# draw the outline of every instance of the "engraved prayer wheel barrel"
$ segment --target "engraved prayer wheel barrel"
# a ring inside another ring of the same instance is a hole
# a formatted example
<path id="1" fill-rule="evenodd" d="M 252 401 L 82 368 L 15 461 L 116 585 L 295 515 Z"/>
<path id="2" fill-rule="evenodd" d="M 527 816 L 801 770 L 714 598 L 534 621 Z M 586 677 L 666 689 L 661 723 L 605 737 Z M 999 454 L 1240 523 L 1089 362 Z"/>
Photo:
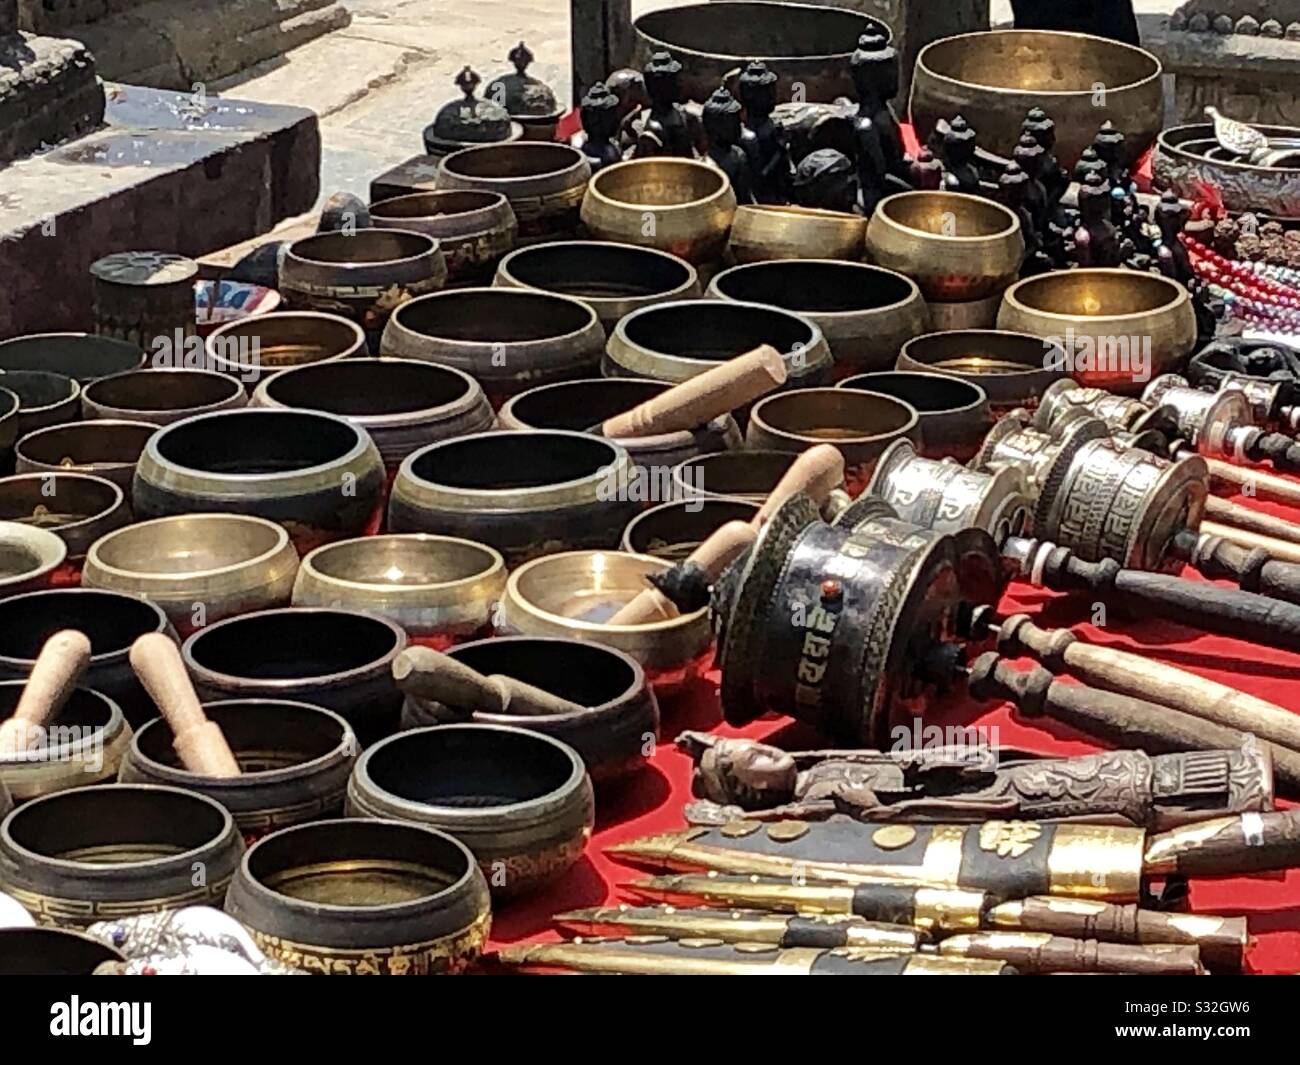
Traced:
<path id="1" fill-rule="evenodd" d="M 46 928 L 2 928 L 0 932 L 0 976 L 91 976 L 98 966 L 107 962 L 121 962 L 125 960 L 121 953 L 96 939 L 66 929 Z"/>
<path id="2" fill-rule="evenodd" d="M 698 499 L 676 500 L 654 506 L 633 518 L 624 531 L 620 549 L 625 552 L 648 555 L 674 562 L 683 560 L 712 533 L 730 521 L 752 521 L 758 513 L 759 504 L 742 498 L 707 497 Z"/>
<path id="3" fill-rule="evenodd" d="M 93 543 L 102 536 L 128 523 L 132 519 L 122 488 L 104 478 L 71 472 L 23 474 L 0 479 L 0 521 L 16 522 L 52 531 L 64 541 L 68 548 L 67 562 L 79 564 Z"/>
<path id="4" fill-rule="evenodd" d="M 67 558 L 67 546 L 57 535 L 47 530 L 17 523 L 0 522 L 0 597 L 10 596 L 51 586 L 56 578 L 56 574 Z"/>
<path id="5" fill-rule="evenodd" d="M 0 377 L 0 386 L 17 396 L 18 404 L 16 414 L 10 423 L 16 440 L 35 430 L 76 420 L 80 417 L 81 386 L 73 379 L 65 375 L 42 371 L 13 370 L 4 372 Z"/>
<path id="6" fill-rule="evenodd" d="M 594 826 L 594 800 L 591 781 L 579 754 L 566 744 L 544 734 L 502 725 L 456 724 L 408 730 L 372 746 L 359 758 L 348 787 L 347 808 L 351 816 L 398 819 L 436 828 L 455 836 L 473 852 L 495 898 L 508 899 L 530 894 L 559 878 L 580 858 Z"/>
<path id="7" fill-rule="evenodd" d="M 450 835 L 424 826 L 393 821 L 352 819 L 324 821 L 282 829 L 258 841 L 244 856 L 227 897 L 225 911 L 245 925 L 267 956 L 314 974 L 417 975 L 461 972 L 477 959 L 487 939 L 491 916 L 487 883 L 468 849 Z M 387 904 L 375 906 L 377 892 Z"/>
<path id="8" fill-rule="evenodd" d="M 438 241 L 446 262 L 449 281 L 453 283 L 486 282 L 499 261 L 514 248 L 518 233 L 518 222 L 508 199 L 500 192 L 463 189 L 417 192 L 385 199 L 370 206 L 371 220 L 380 227 L 421 233 Z"/>
<path id="9" fill-rule="evenodd" d="M 320 411 L 342 417 L 368 432 L 391 476 L 410 453 L 436 441 L 486 431 L 494 426 L 494 415 L 481 385 L 464 371 L 414 359 L 356 358 L 343 361 L 296 367 L 265 378 L 254 391 L 251 403 L 254 407 L 289 408 Z"/>
<path id="10" fill-rule="evenodd" d="M 920 423 L 920 453 L 928 458 L 952 458 L 959 462 L 967 462 L 974 454 L 994 422 L 987 395 L 978 385 L 942 374 L 892 370 L 858 375 L 842 380 L 837 387 L 885 394 L 907 403 L 917 410 Z"/>
<path id="11" fill-rule="evenodd" d="M 1016 408 L 1034 409 L 1041 396 L 1053 383 L 1068 376 L 1065 351 L 1058 345 L 1034 335 L 1003 330 L 971 329 L 923 335 L 907 342 L 899 352 L 895 369 L 907 372 L 932 372 L 947 375 L 980 387 L 987 395 L 993 417 L 998 417 Z"/>
<path id="12" fill-rule="evenodd" d="M 360 325 L 339 315 L 304 311 L 292 311 L 240 320 L 220 327 L 207 338 L 204 349 L 205 367 L 234 376 L 251 390 L 265 375 L 304 365 L 349 358 L 365 354 L 367 336 Z"/>
<path id="13" fill-rule="evenodd" d="M 191 369 L 148 369 L 113 375 L 88 384 L 80 395 L 81 414 L 86 419 L 119 419 L 165 425 L 193 415 L 246 406 L 248 398 L 241 383 L 228 375 L 212 371 Z"/>
<path id="14" fill-rule="evenodd" d="M 134 509 L 140 519 L 198 512 L 251 514 L 284 524 L 300 553 L 333 540 L 359 535 L 375 520 L 380 510 L 385 477 L 379 452 L 367 433 L 347 420 L 321 412 L 257 409 L 245 409 L 195 416 L 161 429 L 144 450 L 133 488 Z"/>
<path id="15" fill-rule="evenodd" d="M 596 378 L 540 386 L 515 396 L 502 406 L 498 418 L 501 427 L 508 429 L 563 430 L 582 432 L 667 391 L 671 386 L 668 382 L 631 378 Z M 637 465 L 652 471 L 665 470 L 697 455 L 738 448 L 743 440 L 735 420 L 728 412 L 695 429 L 621 438 L 617 441 Z"/>
<path id="16" fill-rule="evenodd" d="M 120 339 L 146 349 L 153 349 L 158 341 L 181 344 L 197 331 L 194 286 L 199 264 L 181 255 L 155 251 L 124 251 L 100 258 L 91 265 L 92 309 L 97 333 Z"/>
<path id="17" fill-rule="evenodd" d="M 197 793 L 167 786 L 110 784 L 94 788 L 78 788 L 32 799 L 0 824 L 0 887 L 23 903 L 41 923 L 82 929 L 97 921 L 195 905 L 220 905 L 245 847 L 230 813 L 218 803 Z"/>
<path id="18" fill-rule="evenodd" d="M 131 731 L 118 705 L 102 693 L 80 686 L 73 690 L 66 703 L 45 726 L 40 759 L 32 759 L 22 752 L 11 755 L 0 754 L 0 781 L 17 801 L 24 801 L 42 795 L 115 779 L 120 762 L 131 741 Z M 10 718 L 18 705 L 26 681 L 0 681 L 0 721 Z"/>
<path id="19" fill-rule="evenodd" d="M 82 632 L 90 639 L 92 652 L 89 664 L 81 680 L 81 685 L 102 693 L 120 707 L 128 722 L 135 727 L 157 715 L 157 711 L 130 667 L 128 656 L 130 645 L 141 635 L 160 632 L 174 639 L 174 632 L 165 614 L 157 605 L 129 595 L 103 590 L 64 588 L 31 592 L 0 600 L 0 678 L 18 680 L 27 678 L 44 643 L 57 632 L 71 628 Z"/>
<path id="20" fill-rule="evenodd" d="M 157 430 L 157 426 L 145 422 L 105 419 L 89 422 L 72 422 L 36 430 L 20 439 L 15 448 L 15 468 L 17 473 L 55 474 L 64 471 L 82 472 L 109 480 L 125 490 L 130 488 L 135 469 L 147 445 Z"/>
<path id="21" fill-rule="evenodd" d="M 463 644 L 448 651 L 449 656 L 486 676 L 500 675 L 519 680 L 579 704 L 582 712 L 526 715 L 465 710 L 408 695 L 403 706 L 402 723 L 404 729 L 468 720 L 478 723 L 512 725 L 548 735 L 569 745 L 581 756 L 595 784 L 624 777 L 644 767 L 659 730 L 659 707 L 641 666 L 631 657 L 610 647 L 572 639 L 517 636 L 492 638 Z"/>
<path id="22" fill-rule="evenodd" d="M 500 550 L 509 566 L 567 547 L 614 547 L 627 521 L 641 506 L 630 487 L 636 483 L 636 471 L 626 451 L 614 442 L 580 433 L 553 431 L 488 432 L 430 445 L 406 458 L 393 484 L 389 507 L 389 529 L 395 532 L 430 532 L 478 540 Z"/>
<path id="23" fill-rule="evenodd" d="M 101 377 L 143 367 L 146 362 L 146 354 L 140 345 L 100 335 L 70 332 L 26 335 L 0 342 L 0 370 L 32 370 L 61 373 L 83 384 Z"/>
<path id="24" fill-rule="evenodd" d="M 213 701 L 202 706 L 207 718 L 219 727 L 242 771 L 238 777 L 218 778 L 185 770 L 174 748 L 172 731 L 161 717 L 146 723 L 130 740 L 119 772 L 122 783 L 170 785 L 206 796 L 229 810 L 246 842 L 281 828 L 341 815 L 347 783 L 357 752 L 357 738 L 345 720 L 332 711 L 305 703 L 271 699 Z"/>
<path id="25" fill-rule="evenodd" d="M 735 498 L 761 505 L 798 457 L 794 452 L 747 448 L 740 451 L 711 454 L 688 460 L 675 467 L 672 474 L 676 495 L 687 501 L 699 498 Z"/>
<path id="26" fill-rule="evenodd" d="M 518 223 L 518 240 L 522 243 L 569 237 L 575 233 L 579 223 L 579 211 L 591 172 L 589 161 L 581 151 L 568 145 L 538 142 L 490 144 L 464 148 L 447 155 L 440 161 L 436 183 L 439 190 L 470 190 L 502 194 L 510 203 Z"/>

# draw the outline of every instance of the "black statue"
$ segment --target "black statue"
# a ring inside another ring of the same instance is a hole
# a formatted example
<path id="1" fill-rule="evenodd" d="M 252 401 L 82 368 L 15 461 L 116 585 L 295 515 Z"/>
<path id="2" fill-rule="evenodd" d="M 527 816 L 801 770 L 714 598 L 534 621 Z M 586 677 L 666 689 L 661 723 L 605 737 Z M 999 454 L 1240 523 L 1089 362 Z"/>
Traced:
<path id="1" fill-rule="evenodd" d="M 1011 161 L 1003 170 L 998 180 L 999 200 L 1016 214 L 1020 222 L 1026 245 L 1026 255 L 1021 271 L 1022 277 L 1050 271 L 1055 265 L 1044 250 L 1043 231 L 1031 205 L 1034 181 L 1017 162 Z"/>
<path id="2" fill-rule="evenodd" d="M 796 169 L 793 178 L 794 201 L 799 205 L 843 212 L 851 212 L 857 209 L 859 197 L 857 170 L 852 161 L 845 154 L 833 149 L 819 149 L 805 156 Z"/>
<path id="3" fill-rule="evenodd" d="M 1191 280 L 1193 273 L 1187 250 L 1178 238 L 1190 216 L 1190 210 L 1173 191 L 1165 191 L 1155 209 L 1155 222 L 1162 236 L 1156 250 L 1155 261 L 1161 272 L 1167 276 L 1184 284 Z"/>
<path id="4" fill-rule="evenodd" d="M 1112 121 L 1106 120 L 1094 138 L 1092 145 L 1098 157 L 1105 163 L 1107 168 L 1106 177 L 1112 186 L 1119 184 L 1122 176 L 1123 163 L 1122 156 L 1125 137 L 1123 133 L 1114 127 Z"/>
<path id="5" fill-rule="evenodd" d="M 749 156 L 753 185 L 753 194 L 758 203 L 787 204 L 790 199 L 791 166 L 788 150 L 779 128 L 771 119 L 776 103 L 777 75 L 761 62 L 749 62 L 737 81 L 737 89 L 745 111 L 745 120 L 741 144 Z"/>
<path id="6" fill-rule="evenodd" d="M 639 157 L 650 155 L 666 155 L 694 157 L 693 141 L 682 103 L 679 77 L 683 67 L 667 51 L 653 54 L 643 71 L 645 85 L 650 101 L 649 109 L 638 135 L 635 155 Z"/>
<path id="7" fill-rule="evenodd" d="M 978 195 L 981 191 L 980 177 L 975 161 L 977 132 L 962 116 L 958 115 L 951 120 L 943 134 L 940 154 L 943 162 L 945 172 L 943 186 L 946 190 Z"/>
<path id="8" fill-rule="evenodd" d="M 858 110 L 854 120 L 854 144 L 864 213 L 870 215 L 878 201 L 891 191 L 901 191 L 911 187 L 904 157 L 901 134 L 890 103 L 899 90 L 898 55 L 884 37 L 876 34 L 865 34 L 859 38 L 858 47 L 851 58 L 851 69 L 858 100 Z"/>
<path id="9" fill-rule="evenodd" d="M 1107 181 L 1108 165 L 1102 160 L 1093 146 L 1088 146 L 1081 154 L 1073 170 L 1073 180 L 1081 185 L 1089 174 L 1095 174 Z"/>
<path id="10" fill-rule="evenodd" d="M 582 148 L 593 172 L 622 159 L 622 152 L 617 142 L 620 122 L 620 99 L 602 82 L 596 82 L 587 92 L 580 102 L 580 114 L 582 127 L 586 135 Z"/>
<path id="11" fill-rule="evenodd" d="M 1059 219 L 1060 203 L 1069 186 L 1070 176 L 1060 164 L 1055 154 L 1055 147 L 1057 139 L 1055 123 L 1041 107 L 1034 107 L 1028 113 L 1022 125 L 1022 131 L 1031 134 L 1044 151 L 1039 173 L 1039 179 L 1043 185 L 1046 193 L 1050 217 Z"/>
<path id="12" fill-rule="evenodd" d="M 740 104 L 725 87 L 720 86 L 703 106 L 703 124 L 708 140 L 707 157 L 729 177 L 738 204 L 754 203 L 749 157 L 740 145 L 742 129 Z"/>
<path id="13" fill-rule="evenodd" d="M 629 149 L 636 143 L 635 124 L 639 119 L 643 110 L 649 107 L 649 98 L 641 72 L 628 68 L 621 68 L 609 74 L 604 83 L 618 100 L 619 144 L 624 150 Z"/>
<path id="14" fill-rule="evenodd" d="M 938 190 L 943 182 L 943 164 L 928 147 L 922 147 L 919 151 L 917 157 L 910 165 L 910 182 L 913 188 L 919 190 Z"/>
<path id="15" fill-rule="evenodd" d="M 1086 267 L 1115 267 L 1121 264 L 1123 257 L 1119 232 L 1110 220 L 1110 186 L 1100 174 L 1090 173 L 1080 185 L 1078 195 L 1080 223 L 1074 234 L 1074 263 Z"/>

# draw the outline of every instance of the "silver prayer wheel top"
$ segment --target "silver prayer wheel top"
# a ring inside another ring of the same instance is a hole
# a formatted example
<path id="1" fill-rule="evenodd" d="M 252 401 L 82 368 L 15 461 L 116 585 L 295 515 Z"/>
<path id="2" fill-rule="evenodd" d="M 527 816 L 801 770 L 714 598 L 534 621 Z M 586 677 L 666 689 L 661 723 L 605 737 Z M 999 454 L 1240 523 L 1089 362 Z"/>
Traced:
<path id="1" fill-rule="evenodd" d="M 1211 393 L 1195 390 L 1183 377 L 1173 374 L 1164 374 L 1154 379 L 1146 388 L 1142 398 L 1149 406 L 1163 406 L 1172 410 L 1180 429 L 1202 455 L 1231 455 L 1247 446 L 1253 427 L 1251 403 L 1244 393 L 1236 389 Z"/>
<path id="2" fill-rule="evenodd" d="M 1219 392 L 1238 392 L 1245 396 L 1249 404 L 1254 422 L 1259 425 L 1275 424 L 1285 432 L 1294 433 L 1300 428 L 1300 407 L 1282 404 L 1283 381 L 1234 373 L 1224 374 L 1220 384 Z"/>
<path id="3" fill-rule="evenodd" d="M 1151 411 L 1150 406 L 1135 398 L 1115 395 L 1099 388 L 1082 386 L 1069 379 L 1063 379 L 1051 385 L 1044 393 L 1034 416 L 1033 426 L 1041 431 L 1049 431 L 1072 411 L 1081 411 L 1099 419 L 1112 428 L 1126 430 L 1134 429 Z"/>

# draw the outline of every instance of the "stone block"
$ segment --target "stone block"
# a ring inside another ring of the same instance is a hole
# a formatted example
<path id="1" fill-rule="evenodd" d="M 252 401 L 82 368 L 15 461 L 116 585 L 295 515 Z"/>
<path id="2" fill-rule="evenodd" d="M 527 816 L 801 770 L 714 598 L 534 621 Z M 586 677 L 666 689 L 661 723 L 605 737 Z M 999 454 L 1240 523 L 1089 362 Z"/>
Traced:
<path id="1" fill-rule="evenodd" d="M 1263 124 L 1300 125 L 1300 40 L 1233 34 L 1196 33 L 1162 27 L 1143 34 L 1143 45 L 1159 57 L 1167 73 L 1174 76 L 1175 123 L 1182 124 L 1205 121 L 1204 108 L 1211 104 L 1224 114 L 1242 121 Z"/>
<path id="2" fill-rule="evenodd" d="M 78 41 L 16 33 L 0 37 L 0 166 L 51 144 L 85 133 L 101 124 L 105 107 L 104 92 L 96 76 L 94 60 Z"/>

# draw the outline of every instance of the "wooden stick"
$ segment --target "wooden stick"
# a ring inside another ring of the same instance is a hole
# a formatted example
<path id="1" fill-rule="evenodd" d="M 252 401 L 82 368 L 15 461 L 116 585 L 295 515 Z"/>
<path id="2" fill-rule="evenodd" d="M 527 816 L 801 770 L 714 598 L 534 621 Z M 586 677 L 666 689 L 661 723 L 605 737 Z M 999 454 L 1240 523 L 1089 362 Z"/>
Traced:
<path id="1" fill-rule="evenodd" d="M 613 438 L 640 437 L 697 428 L 726 413 L 745 406 L 783 384 L 787 377 L 787 368 L 781 354 L 771 345 L 762 345 L 745 354 L 737 356 L 683 382 L 623 413 L 607 419 L 602 426 L 603 435 Z"/>
<path id="2" fill-rule="evenodd" d="M 1237 466 L 1223 460 L 1207 457 L 1206 461 L 1212 478 L 1241 490 L 1248 489 L 1247 494 L 1259 498 L 1296 505 L 1300 505 L 1300 483 L 1258 468 Z"/>
<path id="3" fill-rule="evenodd" d="M 802 493 L 811 497 L 819 506 L 823 505 L 832 491 L 844 482 L 845 462 L 842 453 L 830 444 L 819 444 L 801 453 L 770 493 L 753 521 L 756 530 L 766 524 L 783 503 L 796 494 Z"/>
<path id="4" fill-rule="evenodd" d="M 45 745 L 41 743 L 33 747 L 27 740 L 41 735 L 45 724 L 55 716 L 70 696 L 89 663 L 92 652 L 90 641 L 83 633 L 70 629 L 57 632 L 45 642 L 35 662 L 12 715 L 0 724 L 0 754 L 13 754 Z"/>
<path id="5" fill-rule="evenodd" d="M 219 726 L 207 718 L 192 684 L 178 648 L 172 640 L 159 632 L 140 636 L 132 645 L 129 656 L 132 668 L 172 731 L 174 749 L 186 770 L 212 778 L 233 778 L 241 775 L 241 770 Z"/>
<path id="6" fill-rule="evenodd" d="M 1206 514 L 1207 518 L 1222 525 L 1229 526 L 1300 545 L 1300 524 L 1296 523 L 1211 495 L 1207 501 Z"/>
<path id="7" fill-rule="evenodd" d="M 1300 544 L 1276 538 L 1234 526 L 1211 521 L 1203 521 L 1198 529 L 1203 535 L 1216 536 L 1247 549 L 1262 548 L 1276 560 L 1294 563 L 1300 562 Z"/>
<path id="8" fill-rule="evenodd" d="M 585 712 L 587 707 L 515 678 L 498 674 L 484 675 L 452 657 L 427 647 L 417 646 L 407 648 L 396 657 L 392 666 L 392 674 L 399 688 L 407 695 L 438 702 L 461 711 L 523 715 L 553 715 Z"/>

